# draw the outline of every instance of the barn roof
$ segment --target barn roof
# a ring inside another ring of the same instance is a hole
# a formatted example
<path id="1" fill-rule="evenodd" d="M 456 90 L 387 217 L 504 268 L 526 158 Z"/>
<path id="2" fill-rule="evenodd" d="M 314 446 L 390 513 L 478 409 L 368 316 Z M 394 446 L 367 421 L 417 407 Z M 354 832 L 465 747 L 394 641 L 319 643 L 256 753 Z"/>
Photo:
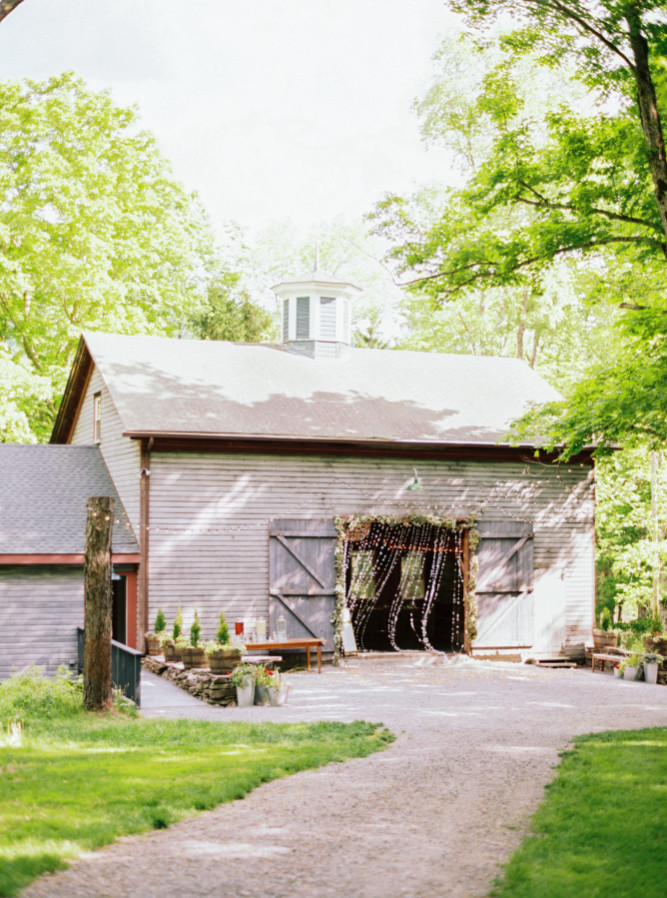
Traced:
<path id="1" fill-rule="evenodd" d="M 112 536 L 113 554 L 136 554 L 139 549 L 98 448 L 94 446 L 17 445 L 0 443 L 0 555 L 79 555 L 84 553 L 88 498 L 95 496 L 110 496 L 114 498 L 116 521 Z"/>
<path id="2" fill-rule="evenodd" d="M 84 369 L 83 357 L 92 358 L 110 392 L 127 434 L 134 436 L 161 435 L 390 442 L 492 445 L 503 438 L 511 421 L 521 415 L 531 403 L 557 399 L 560 395 L 523 362 L 517 359 L 352 348 L 345 357 L 334 360 L 301 356 L 276 344 L 250 344 L 87 333 L 79 349 L 79 369 Z M 82 392 L 73 373 L 54 431 L 54 442 L 67 438 L 68 421 L 73 421 L 76 393 Z"/>

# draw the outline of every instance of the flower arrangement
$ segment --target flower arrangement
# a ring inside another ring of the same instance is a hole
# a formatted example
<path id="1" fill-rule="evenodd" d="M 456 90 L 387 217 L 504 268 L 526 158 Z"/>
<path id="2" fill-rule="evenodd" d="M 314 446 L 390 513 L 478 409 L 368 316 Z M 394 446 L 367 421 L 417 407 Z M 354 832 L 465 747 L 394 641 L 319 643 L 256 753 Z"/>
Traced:
<path id="1" fill-rule="evenodd" d="M 247 687 L 250 683 L 255 682 L 256 668 L 258 666 L 251 664 L 241 664 L 233 670 L 230 677 L 231 683 L 235 686 L 242 688 Z"/>
<path id="2" fill-rule="evenodd" d="M 656 652 L 648 652 L 643 655 L 643 662 L 650 664 L 662 664 L 664 660 L 663 656 Z"/>

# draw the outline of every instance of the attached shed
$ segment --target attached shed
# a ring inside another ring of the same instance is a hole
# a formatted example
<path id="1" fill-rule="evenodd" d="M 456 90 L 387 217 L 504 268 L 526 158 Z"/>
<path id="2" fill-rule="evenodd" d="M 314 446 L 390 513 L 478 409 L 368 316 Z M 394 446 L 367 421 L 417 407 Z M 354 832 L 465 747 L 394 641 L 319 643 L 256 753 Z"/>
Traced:
<path id="1" fill-rule="evenodd" d="M 83 626 L 83 571 L 88 498 L 95 496 L 112 496 L 115 501 L 116 518 L 112 538 L 114 572 L 113 637 L 129 645 L 136 645 L 136 573 L 140 550 L 97 446 L 0 445 L 0 631 L 3 640 L 0 658 L 0 680 L 31 665 L 41 665 L 51 675 L 60 664 L 73 665 L 77 655 L 77 626 Z"/>
<path id="2" fill-rule="evenodd" d="M 318 273 L 276 288 L 282 304 L 283 343 L 241 344 L 88 333 L 82 338 L 52 438 L 54 443 L 97 443 L 141 547 L 137 633 L 147 630 L 159 606 L 171 621 L 180 603 L 187 620 L 198 608 L 206 637 L 212 637 L 220 611 L 250 628 L 257 619 L 266 618 L 270 633 L 284 617 L 290 635 L 323 635 L 330 649 L 346 603 L 361 648 L 514 649 L 572 650 L 590 637 L 594 603 L 594 497 L 592 457 L 586 452 L 563 467 L 529 443 L 513 447 L 503 441 L 509 424 L 532 402 L 548 401 L 559 395 L 524 363 L 514 359 L 360 349 L 350 347 L 347 286 Z"/>

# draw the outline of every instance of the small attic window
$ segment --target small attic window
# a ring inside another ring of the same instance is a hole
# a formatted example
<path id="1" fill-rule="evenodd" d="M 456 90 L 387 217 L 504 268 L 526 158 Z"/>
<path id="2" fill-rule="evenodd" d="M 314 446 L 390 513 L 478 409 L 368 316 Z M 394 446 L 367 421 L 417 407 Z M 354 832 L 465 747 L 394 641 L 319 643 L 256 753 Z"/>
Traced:
<path id="1" fill-rule="evenodd" d="M 102 401 L 101 392 L 96 392 L 93 397 L 93 441 L 96 445 L 101 442 L 101 428 L 102 406 Z"/>
<path id="2" fill-rule="evenodd" d="M 308 339 L 310 335 L 310 297 L 297 297 L 296 322 L 296 339 Z"/>

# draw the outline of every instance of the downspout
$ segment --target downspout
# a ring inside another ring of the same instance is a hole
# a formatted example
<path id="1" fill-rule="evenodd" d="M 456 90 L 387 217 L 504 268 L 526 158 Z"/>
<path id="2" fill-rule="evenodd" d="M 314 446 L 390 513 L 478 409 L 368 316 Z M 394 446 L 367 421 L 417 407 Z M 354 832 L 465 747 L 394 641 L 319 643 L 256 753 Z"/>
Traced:
<path id="1" fill-rule="evenodd" d="M 137 609 L 137 646 L 140 651 L 145 651 L 145 634 L 149 628 L 148 620 L 149 608 L 149 580 L 148 576 L 149 558 L 150 510 L 150 459 L 154 441 L 152 436 L 148 441 L 141 439 L 140 448 L 140 562 Z"/>

